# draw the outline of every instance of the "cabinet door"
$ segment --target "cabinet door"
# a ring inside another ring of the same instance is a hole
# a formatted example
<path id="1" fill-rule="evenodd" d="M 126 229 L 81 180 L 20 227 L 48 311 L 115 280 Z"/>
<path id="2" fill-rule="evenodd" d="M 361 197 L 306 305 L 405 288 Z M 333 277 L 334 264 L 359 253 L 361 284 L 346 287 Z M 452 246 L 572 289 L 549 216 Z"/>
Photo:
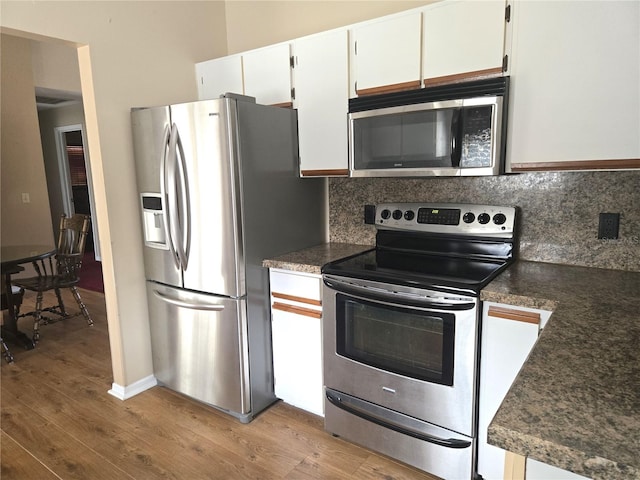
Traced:
<path id="1" fill-rule="evenodd" d="M 323 417 L 324 411 L 321 325 L 321 280 L 319 275 L 294 273 L 270 269 L 273 359 L 275 391 L 277 397 L 292 405 Z"/>
<path id="2" fill-rule="evenodd" d="M 240 94 L 244 93 L 242 73 L 242 60 L 240 55 L 233 55 L 203 62 L 196 64 L 196 76 L 198 84 L 198 100 L 206 100 L 218 98 L 223 94 L 228 92 Z"/>
<path id="3" fill-rule="evenodd" d="M 482 1 L 470 0 L 444 1 L 425 8 L 423 14 L 423 73 L 426 85 L 465 78 L 500 75 L 502 70 L 505 35 L 505 0 L 486 0 Z"/>
<path id="4" fill-rule="evenodd" d="M 353 37 L 351 51 L 355 84 L 354 88 L 357 95 L 413 88 L 419 88 L 421 84 L 421 12 L 412 12 L 407 14 L 390 17 L 354 26 L 352 33 Z"/>
<path id="5" fill-rule="evenodd" d="M 243 53 L 242 58 L 243 65 L 245 94 L 256 98 L 257 103 L 268 105 L 291 106 L 291 80 L 290 47 L 288 43 L 275 45 Z"/>
<path id="6" fill-rule="evenodd" d="M 292 405 L 321 416 L 323 415 L 323 395 L 321 332 L 321 320 L 316 318 L 274 310 L 272 320 L 273 355 L 274 369 L 275 393 L 277 397 Z"/>
<path id="7" fill-rule="evenodd" d="M 480 371 L 478 445 L 478 473 L 488 480 L 503 478 L 505 462 L 505 451 L 487 443 L 487 428 L 534 345 L 538 336 L 540 315 L 530 310 L 526 312 L 518 307 L 497 307 L 513 313 L 512 317 L 520 319 L 503 318 L 495 312 L 496 304 L 485 303 L 483 308 Z M 516 313 L 523 312 L 522 316 Z"/>
<path id="8" fill-rule="evenodd" d="M 640 87 L 640 2 L 616 1 L 558 1 L 554 2 L 516 2 L 514 14 L 509 122 L 507 142 L 507 171 L 541 170 L 568 170 L 624 166 L 625 160 L 635 167 L 640 166 Z"/>
<path id="9" fill-rule="evenodd" d="M 293 72 L 294 76 L 295 92 L 294 107 L 298 109 L 298 127 L 301 176 L 323 176 L 348 175 L 348 149 L 347 130 L 348 96 L 348 30 L 339 30 L 296 40 L 294 44 L 295 63 Z"/>

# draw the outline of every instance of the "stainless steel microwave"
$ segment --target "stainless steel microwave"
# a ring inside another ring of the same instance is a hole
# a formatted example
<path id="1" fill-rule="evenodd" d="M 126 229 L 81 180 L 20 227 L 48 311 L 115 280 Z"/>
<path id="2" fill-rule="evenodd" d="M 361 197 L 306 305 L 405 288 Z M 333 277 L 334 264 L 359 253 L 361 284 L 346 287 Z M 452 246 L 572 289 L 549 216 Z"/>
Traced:
<path id="1" fill-rule="evenodd" d="M 409 177 L 432 176 L 477 176 L 498 175 L 504 172 L 504 161 L 509 77 L 499 77 L 485 80 L 351 99 L 349 105 L 349 134 L 350 148 L 349 157 L 350 177 L 387 177 L 400 176 Z"/>

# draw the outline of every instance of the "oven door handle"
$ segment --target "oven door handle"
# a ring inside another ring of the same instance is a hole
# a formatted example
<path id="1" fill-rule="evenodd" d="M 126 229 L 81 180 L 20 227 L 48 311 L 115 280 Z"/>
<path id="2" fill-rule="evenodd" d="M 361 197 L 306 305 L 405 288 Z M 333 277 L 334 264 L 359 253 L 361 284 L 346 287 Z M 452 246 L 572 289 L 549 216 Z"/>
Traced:
<path id="1" fill-rule="evenodd" d="M 363 300 L 378 301 L 403 306 L 408 306 L 424 308 L 430 308 L 449 311 L 459 311 L 470 310 L 476 307 L 476 303 L 463 301 L 439 302 L 430 300 L 426 300 L 422 297 L 415 295 L 406 294 L 401 292 L 392 292 L 385 289 L 348 284 L 325 276 L 323 279 L 325 285 L 335 291 L 358 297 Z"/>
<path id="2" fill-rule="evenodd" d="M 342 399 L 340 395 L 337 395 L 330 391 L 326 391 L 326 398 L 336 407 L 378 425 L 423 441 L 450 448 L 454 448 L 458 449 L 471 447 L 470 441 L 453 438 L 443 438 L 414 430 L 406 426 L 399 425 L 375 415 L 370 412 Z"/>

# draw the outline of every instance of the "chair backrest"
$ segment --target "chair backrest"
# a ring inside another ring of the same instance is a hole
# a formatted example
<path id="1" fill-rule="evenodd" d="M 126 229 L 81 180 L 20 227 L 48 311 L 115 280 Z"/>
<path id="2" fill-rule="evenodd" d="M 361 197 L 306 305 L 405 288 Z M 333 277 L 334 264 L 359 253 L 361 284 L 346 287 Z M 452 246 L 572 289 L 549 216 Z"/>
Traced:
<path id="1" fill-rule="evenodd" d="M 85 245 L 90 223 L 90 219 L 89 215 L 75 214 L 69 218 L 62 214 L 60 222 L 60 227 L 56 260 L 56 264 L 57 274 L 62 277 L 64 281 L 71 282 L 78 282 L 78 274 L 81 267 L 84 253 Z"/>
<path id="2" fill-rule="evenodd" d="M 90 216 L 81 214 L 75 214 L 69 217 L 62 213 L 60 221 L 58 243 L 57 248 L 58 254 L 72 254 L 79 253 L 83 254 L 90 223 Z"/>

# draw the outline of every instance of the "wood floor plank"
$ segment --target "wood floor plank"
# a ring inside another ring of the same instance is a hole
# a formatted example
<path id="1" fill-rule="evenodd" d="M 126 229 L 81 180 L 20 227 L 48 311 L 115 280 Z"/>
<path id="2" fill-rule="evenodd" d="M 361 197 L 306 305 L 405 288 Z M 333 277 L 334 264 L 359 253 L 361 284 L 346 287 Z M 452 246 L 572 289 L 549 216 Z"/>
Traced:
<path id="1" fill-rule="evenodd" d="M 47 468 L 24 448 L 3 431 L 1 434 L 2 458 L 0 473 L 0 477 L 4 480 L 61 480 L 61 477 L 55 474 Z"/>
<path id="2" fill-rule="evenodd" d="M 74 438 L 58 426 L 50 423 L 26 406 L 18 403 L 10 406 L 2 405 L 2 430 L 14 439 L 21 445 L 29 447 L 31 453 L 53 472 L 64 479 L 92 480 L 133 479 L 130 475 Z"/>

